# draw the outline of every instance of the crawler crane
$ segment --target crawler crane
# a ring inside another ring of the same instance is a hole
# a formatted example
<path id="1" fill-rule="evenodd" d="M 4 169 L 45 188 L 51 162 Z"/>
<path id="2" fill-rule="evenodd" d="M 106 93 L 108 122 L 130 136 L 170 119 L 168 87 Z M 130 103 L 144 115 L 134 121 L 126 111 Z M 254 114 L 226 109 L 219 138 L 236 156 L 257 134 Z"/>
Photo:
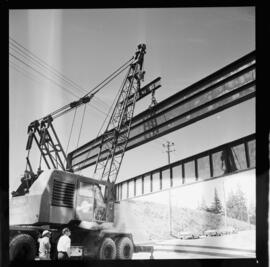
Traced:
<path id="1" fill-rule="evenodd" d="M 13 192 L 10 204 L 10 243 L 9 248 L 11 260 L 33 260 L 37 254 L 37 239 L 41 232 L 46 229 L 52 232 L 51 241 L 52 245 L 51 258 L 56 259 L 56 244 L 64 227 L 70 227 L 72 234 L 71 255 L 80 259 L 94 258 L 99 259 L 131 259 L 134 252 L 146 251 L 153 252 L 152 247 L 134 245 L 132 233 L 120 232 L 113 228 L 115 197 L 115 184 L 124 155 L 129 136 L 130 129 L 136 101 L 153 92 L 160 86 L 155 86 L 155 81 L 141 88 L 144 75 L 143 65 L 146 48 L 145 44 L 140 44 L 132 59 L 128 61 L 127 72 L 119 92 L 118 97 L 105 131 L 102 136 L 93 177 L 88 177 L 77 174 L 75 170 L 70 167 L 69 160 L 69 155 L 65 153 L 53 125 L 55 119 L 80 106 L 88 103 L 99 90 L 96 90 L 42 118 L 31 123 L 28 128 L 28 138 L 26 148 L 27 152 L 25 173 L 17 190 Z M 48 169 L 42 170 L 40 165 L 35 173 L 30 160 L 30 150 L 35 142 L 39 150 L 41 160 Z M 108 152 L 106 158 L 102 157 L 104 151 Z M 84 168 L 83 164 L 80 169 Z"/>

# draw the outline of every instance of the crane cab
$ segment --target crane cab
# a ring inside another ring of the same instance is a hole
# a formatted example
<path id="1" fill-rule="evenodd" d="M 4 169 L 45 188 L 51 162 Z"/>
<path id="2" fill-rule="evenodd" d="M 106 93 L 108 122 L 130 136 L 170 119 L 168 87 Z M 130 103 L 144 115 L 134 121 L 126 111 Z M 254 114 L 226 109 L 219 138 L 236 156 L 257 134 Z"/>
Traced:
<path id="1" fill-rule="evenodd" d="M 103 186 L 106 188 L 111 186 L 111 184 L 104 182 L 95 180 L 91 178 L 68 172 L 59 170 L 48 170 L 43 172 L 33 184 L 28 192 L 23 195 L 11 197 L 10 206 L 10 225 L 27 224 L 32 224 L 36 225 L 47 224 L 66 224 L 72 221 L 81 221 L 91 223 L 95 225 L 106 222 L 113 222 L 114 216 L 114 205 L 113 201 L 107 202 L 104 201 L 104 197 L 101 190 Z"/>

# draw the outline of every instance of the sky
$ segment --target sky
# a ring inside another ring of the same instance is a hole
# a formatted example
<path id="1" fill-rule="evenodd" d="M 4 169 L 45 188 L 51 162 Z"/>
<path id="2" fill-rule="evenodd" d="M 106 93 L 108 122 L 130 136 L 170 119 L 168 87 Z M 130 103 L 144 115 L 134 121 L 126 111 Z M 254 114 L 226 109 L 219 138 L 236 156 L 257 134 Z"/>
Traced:
<path id="1" fill-rule="evenodd" d="M 145 84 L 160 76 L 162 87 L 156 91 L 156 98 L 159 102 L 254 50 L 255 50 L 255 11 L 253 7 L 213 8 L 164 8 L 120 9 L 13 10 L 9 11 L 10 60 L 9 71 L 9 90 L 10 176 L 9 183 L 11 192 L 19 186 L 21 176 L 25 169 L 27 130 L 29 123 L 44 116 L 84 95 L 115 70 L 133 56 L 139 43 L 145 43 L 147 52 L 144 60 L 145 76 Z M 174 142 L 176 151 L 171 155 L 172 162 L 255 132 L 255 101 L 252 99 L 127 152 L 126 153 L 119 173 L 118 182 L 167 164 L 167 156 L 162 145 L 167 141 Z M 87 107 L 79 143 L 79 146 L 96 137 L 124 77 L 124 73 L 99 93 Z M 65 83 L 50 72 L 26 58 L 16 47 L 16 42 L 77 84 L 76 88 Z M 72 123 L 73 113 L 53 121 L 62 144 L 66 148 Z M 77 111 L 77 117 L 69 150 L 76 148 L 83 109 Z M 150 96 L 136 104 L 135 115 L 141 112 L 150 106 Z M 34 149 L 31 153 L 34 164 L 39 159 Z M 82 174 L 92 176 L 92 170 L 85 169 Z"/>

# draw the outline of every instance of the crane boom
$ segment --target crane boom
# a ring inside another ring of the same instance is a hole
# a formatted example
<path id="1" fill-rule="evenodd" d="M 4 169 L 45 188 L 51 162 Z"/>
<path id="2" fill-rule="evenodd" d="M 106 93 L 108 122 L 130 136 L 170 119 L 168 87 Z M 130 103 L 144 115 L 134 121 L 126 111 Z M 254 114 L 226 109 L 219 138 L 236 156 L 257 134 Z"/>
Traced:
<path id="1" fill-rule="evenodd" d="M 116 181 L 126 148 L 128 141 L 130 129 L 138 91 L 139 91 L 141 82 L 144 76 L 143 65 L 146 46 L 145 44 L 139 44 L 135 56 L 134 62 L 131 63 L 126 76 L 124 80 L 115 106 L 105 131 L 102 137 L 94 172 L 94 177 L 100 180 L 105 180 L 108 182 L 113 183 Z M 108 150 L 109 152 L 105 161 L 100 161 L 100 156 L 103 150 Z M 120 132 L 125 131 L 125 134 L 120 136 Z"/>

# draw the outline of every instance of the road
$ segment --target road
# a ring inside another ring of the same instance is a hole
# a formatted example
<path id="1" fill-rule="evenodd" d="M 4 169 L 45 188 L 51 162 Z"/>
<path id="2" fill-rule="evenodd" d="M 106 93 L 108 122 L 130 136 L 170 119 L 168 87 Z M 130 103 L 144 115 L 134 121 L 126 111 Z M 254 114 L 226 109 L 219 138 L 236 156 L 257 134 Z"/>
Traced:
<path id="1" fill-rule="evenodd" d="M 221 236 L 206 237 L 198 239 L 188 240 L 173 239 L 164 241 L 154 241 L 150 243 L 147 243 L 147 245 L 154 245 L 154 254 L 153 252 L 154 259 L 192 259 L 215 258 L 256 258 L 255 249 L 255 230 L 251 230 L 249 231 L 243 231 L 236 234 L 233 234 Z M 150 259 L 150 254 L 148 253 L 134 253 L 133 259 Z"/>

